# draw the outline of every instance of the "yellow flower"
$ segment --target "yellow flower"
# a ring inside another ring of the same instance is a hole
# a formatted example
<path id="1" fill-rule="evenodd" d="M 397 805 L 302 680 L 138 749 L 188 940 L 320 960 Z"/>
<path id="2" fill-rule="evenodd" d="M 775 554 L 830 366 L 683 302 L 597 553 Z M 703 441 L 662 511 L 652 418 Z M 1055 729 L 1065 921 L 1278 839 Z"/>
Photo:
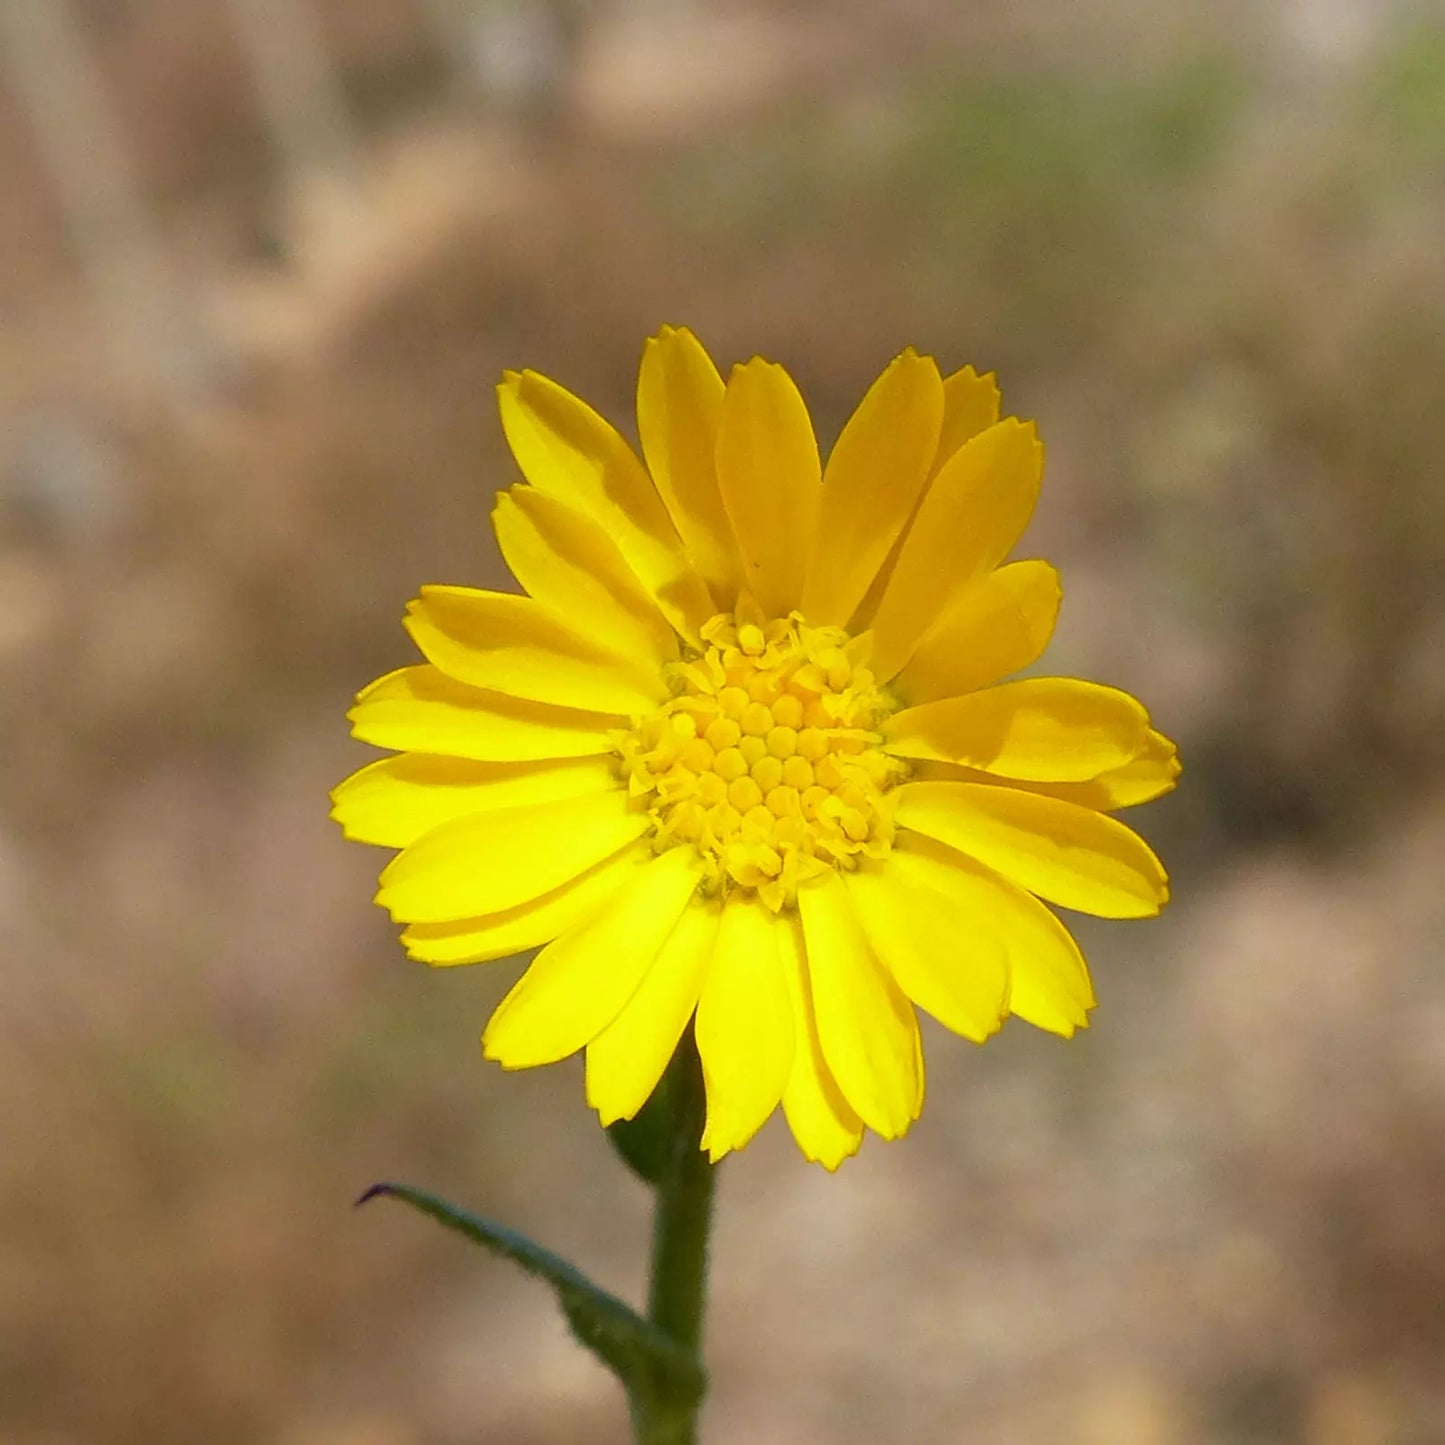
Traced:
<path id="1" fill-rule="evenodd" d="M 782 367 L 754 358 L 723 380 L 691 332 L 666 327 L 645 346 L 636 401 L 644 465 L 617 431 L 576 397 L 535 372 L 507 373 L 499 389 L 502 425 L 525 482 L 499 494 L 493 518 L 502 553 L 526 596 L 447 586 L 423 587 L 404 624 L 427 661 L 386 675 L 361 693 L 351 714 L 356 737 L 394 752 L 338 786 L 334 814 L 349 837 L 396 849 L 376 899 L 402 924 L 408 954 L 433 965 L 481 962 L 545 945 L 490 1019 L 483 1052 L 509 1069 L 547 1064 L 586 1049 L 586 1095 L 605 1123 L 633 1116 L 648 1097 L 693 1018 L 709 1109 L 703 1144 L 714 1160 L 746 1143 L 780 1104 L 804 1155 L 835 1169 L 870 1129 L 894 1139 L 919 1115 L 925 1086 L 916 1007 L 967 1038 L 982 1042 L 1011 1014 L 1068 1037 L 1095 1003 L 1085 964 L 1069 932 L 1042 901 L 1111 918 L 1153 916 L 1168 897 L 1164 870 L 1145 842 L 1109 814 L 1167 792 L 1179 772 L 1174 749 L 1130 695 L 1094 683 L 1048 676 L 1000 682 L 1038 659 L 1053 630 L 1061 590 L 1046 561 L 1003 562 L 1031 517 L 1043 459 L 1032 423 L 1002 419 L 994 378 L 966 369 L 942 378 L 933 360 L 905 350 L 866 393 L 823 467 L 804 400 Z"/>

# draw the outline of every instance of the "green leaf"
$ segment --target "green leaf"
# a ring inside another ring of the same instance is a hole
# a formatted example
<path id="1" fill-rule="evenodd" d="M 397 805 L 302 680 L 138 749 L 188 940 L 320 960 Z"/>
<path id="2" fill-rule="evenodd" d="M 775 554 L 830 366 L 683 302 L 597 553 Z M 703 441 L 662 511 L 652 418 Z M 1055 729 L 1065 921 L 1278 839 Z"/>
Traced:
<path id="1" fill-rule="evenodd" d="M 596 1285 L 569 1262 L 520 1233 L 490 1219 L 469 1213 L 432 1194 L 403 1184 L 380 1183 L 369 1188 L 356 1202 L 358 1206 L 381 1196 L 400 1200 L 485 1248 L 508 1259 L 552 1287 L 576 1338 L 615 1373 L 629 1394 L 635 1413 L 665 1401 L 670 1406 L 695 1404 L 706 1388 L 705 1372 L 694 1354 L 633 1310 L 628 1304 Z"/>

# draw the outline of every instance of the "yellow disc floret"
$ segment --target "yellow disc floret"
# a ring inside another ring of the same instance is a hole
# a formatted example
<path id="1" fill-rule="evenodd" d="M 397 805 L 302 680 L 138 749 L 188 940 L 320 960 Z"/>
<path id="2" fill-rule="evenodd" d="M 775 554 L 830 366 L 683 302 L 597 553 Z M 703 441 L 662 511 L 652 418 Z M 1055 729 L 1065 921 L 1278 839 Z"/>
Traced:
<path id="1" fill-rule="evenodd" d="M 809 627 L 798 614 L 766 622 L 746 618 L 719 613 L 702 628 L 704 651 L 671 667 L 672 699 L 615 739 L 630 794 L 653 819 L 655 847 L 692 846 L 705 860 L 704 892 L 754 891 L 775 912 L 796 901 L 798 884 L 828 868 L 856 868 L 859 856 L 886 856 L 893 839 L 891 788 L 906 775 L 906 765 L 882 752 L 876 726 L 895 706 L 866 666 L 866 643 L 834 627 Z"/>

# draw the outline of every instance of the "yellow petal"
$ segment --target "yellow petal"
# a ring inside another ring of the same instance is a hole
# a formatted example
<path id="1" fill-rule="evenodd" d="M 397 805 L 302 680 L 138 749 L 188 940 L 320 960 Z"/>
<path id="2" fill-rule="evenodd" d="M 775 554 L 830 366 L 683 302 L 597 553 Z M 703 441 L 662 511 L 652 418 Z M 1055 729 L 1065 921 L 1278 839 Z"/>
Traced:
<path id="1" fill-rule="evenodd" d="M 998 391 L 992 372 L 982 377 L 969 365 L 944 378 L 944 417 L 929 473 L 929 482 L 964 443 L 998 420 Z M 854 634 L 871 627 L 910 531 L 929 489 L 925 486 L 916 499 L 913 508 L 868 589 L 853 618 Z"/>
<path id="2" fill-rule="evenodd" d="M 384 869 L 376 901 L 401 922 L 439 922 L 490 914 L 531 902 L 615 853 L 649 829 L 649 815 L 630 808 L 626 791 L 621 788 L 595 795 L 511 808 L 457 819 L 430 831 L 402 852 Z"/>
<path id="3" fill-rule="evenodd" d="M 884 964 L 908 998 L 954 1032 L 980 1043 L 1000 1029 L 1008 1008 L 1009 978 L 1005 952 L 997 939 L 970 914 L 959 895 L 933 889 L 890 857 L 882 862 L 866 864 L 846 877 L 846 885 L 875 956 Z"/>
<path id="4" fill-rule="evenodd" d="M 726 903 L 712 958 L 698 1003 L 695 1031 L 706 1086 L 707 1116 L 701 1142 L 712 1163 L 746 1144 L 779 1105 L 792 1068 L 795 1030 L 779 951 L 775 916 L 755 897 L 744 899 L 735 896 Z"/>
<path id="5" fill-rule="evenodd" d="M 963 444 L 998 420 L 998 389 L 991 372 L 981 376 L 969 365 L 944 378 L 944 419 L 938 433 L 938 443 L 929 472 L 929 482 Z M 872 625 L 910 530 L 928 490 L 925 486 L 913 504 L 913 510 L 872 581 L 853 621 L 853 630 L 857 633 Z"/>
<path id="6" fill-rule="evenodd" d="M 410 958 L 435 966 L 471 964 L 507 957 L 541 946 L 597 912 L 612 894 L 627 882 L 634 871 L 650 862 L 654 855 L 645 841 L 638 841 L 529 903 L 484 916 L 437 923 L 411 923 L 400 938 Z"/>
<path id="7" fill-rule="evenodd" d="M 885 751 L 902 757 L 951 762 L 1010 778 L 1053 781 L 1079 781 L 1127 764 L 1145 747 L 1149 716 L 1141 704 L 1127 693 L 1098 684 L 1067 678 L 1030 678 L 912 707 L 887 718 L 882 725 Z"/>
<path id="8" fill-rule="evenodd" d="M 716 454 L 718 484 L 743 564 L 742 581 L 769 617 L 784 617 L 798 605 L 816 522 L 822 479 L 817 446 L 807 409 L 792 379 L 782 367 L 756 358 L 734 368 L 726 388 Z"/>
<path id="9" fill-rule="evenodd" d="M 872 668 L 880 679 L 889 679 L 907 663 L 917 645 L 943 612 L 953 594 L 1002 561 L 1027 525 L 1037 499 L 1043 454 L 1032 425 L 1010 417 L 974 437 L 950 458 L 930 484 L 872 622 L 875 638 Z"/>
<path id="10" fill-rule="evenodd" d="M 612 760 L 603 757 L 520 763 L 493 763 L 417 754 L 384 758 L 359 770 L 332 790 L 332 815 L 349 839 L 394 848 L 404 848 L 430 830 L 463 815 L 525 804 L 542 803 L 620 787 Z"/>
<path id="11" fill-rule="evenodd" d="M 972 438 L 995 424 L 999 420 L 1000 394 L 994 373 L 979 374 L 972 366 L 967 366 L 943 379 L 944 411 L 932 470 L 934 475 Z"/>
<path id="12" fill-rule="evenodd" d="M 544 605 L 528 597 L 457 587 L 428 586 L 409 606 L 405 626 L 427 660 L 459 682 L 542 703 L 627 716 L 651 710 L 668 695 L 659 674 L 634 660 L 626 659 L 584 636 Z"/>
<path id="13" fill-rule="evenodd" d="M 937 446 L 929 473 L 929 481 L 964 443 L 998 420 L 1000 399 L 993 373 L 980 376 L 969 366 L 943 379 L 944 408 Z M 919 494 L 903 529 L 892 543 L 886 559 L 878 570 L 854 616 L 853 629 L 856 633 L 870 626 L 926 492 L 926 487 Z"/>
<path id="14" fill-rule="evenodd" d="M 452 679 L 429 663 L 395 670 L 363 689 L 349 715 L 356 738 L 379 747 L 490 761 L 520 761 L 600 755 L 612 751 L 607 729 L 626 725 L 626 715 L 605 715 L 563 709 L 469 687 Z"/>
<path id="15" fill-rule="evenodd" d="M 678 636 L 604 530 L 584 512 L 523 484 L 498 494 L 492 520 L 502 554 L 517 581 L 532 596 L 611 651 L 648 658 L 655 667 L 677 658 Z"/>
<path id="16" fill-rule="evenodd" d="M 540 491 L 584 510 L 614 541 L 633 571 L 655 598 L 666 616 L 682 635 L 696 644 L 701 626 L 716 610 L 707 588 L 688 559 L 665 506 L 650 477 L 620 434 L 582 401 L 549 379 L 531 371 L 506 373 L 498 391 L 502 423 L 511 450 L 526 480 Z"/>
<path id="17" fill-rule="evenodd" d="M 894 682 L 894 691 L 910 705 L 956 696 L 991 684 L 1032 664 L 1043 653 L 1053 632 L 1061 599 L 1058 572 L 1047 562 L 1028 559 L 990 571 L 957 593 L 923 638 Z"/>
<path id="18" fill-rule="evenodd" d="M 1166 873 L 1156 856 L 1136 833 L 1108 816 L 1060 799 L 989 784 L 917 781 L 897 788 L 897 826 L 926 834 L 982 862 L 1028 890 L 1058 905 L 1107 918 L 1155 916 L 1168 897 Z"/>
<path id="19" fill-rule="evenodd" d="M 1067 1037 L 1088 1024 L 1087 1016 L 1095 1001 L 1085 962 L 1070 932 L 1041 901 L 972 859 L 918 834 L 903 833 L 886 863 L 890 870 L 952 902 L 961 918 L 968 918 L 967 934 L 976 934 L 1003 953 L 1009 977 L 1008 1012 L 1034 1025 Z"/>
<path id="20" fill-rule="evenodd" d="M 1150 729 L 1144 747 L 1136 757 L 1121 767 L 1102 773 L 1098 777 L 1078 782 L 1038 782 L 1010 779 L 1008 786 L 1057 798 L 1102 812 L 1110 812 L 1150 801 L 1170 791 L 1175 785 L 1181 769 L 1175 745 L 1162 734 Z M 918 765 L 914 777 L 927 780 L 987 782 L 987 774 L 941 762 Z"/>
<path id="21" fill-rule="evenodd" d="M 697 1005 L 702 983 L 713 953 L 722 911 L 720 904 L 698 901 L 684 910 L 638 988 L 613 1021 L 586 1046 L 586 1091 L 588 1104 L 597 1111 L 604 1126 L 634 1116 L 648 1100 L 666 1068 Z"/>
<path id="22" fill-rule="evenodd" d="M 685 546 L 720 609 L 733 606 L 739 586 L 739 568 L 735 545 L 717 481 L 715 455 L 725 390 L 724 383 L 702 345 L 688 329 L 665 327 L 646 343 L 639 375 L 637 406 L 639 436 L 647 465 Z"/>
<path id="23" fill-rule="evenodd" d="M 793 1060 L 782 1102 L 787 1122 L 804 1156 L 832 1171 L 858 1151 L 864 1130 L 862 1122 L 842 1094 L 823 1055 L 813 1003 L 801 924 L 796 913 L 789 911 L 779 915 L 776 925 L 780 956 L 795 1025 L 795 1043 Z"/>
<path id="24" fill-rule="evenodd" d="M 932 465 L 944 409 L 944 387 L 934 361 L 909 349 L 894 360 L 869 390 L 843 430 L 830 455 L 824 472 L 815 543 L 803 593 L 802 611 L 812 625 L 847 625 L 912 512 Z"/>
<path id="25" fill-rule="evenodd" d="M 799 890 L 799 903 L 820 1042 L 827 1064 L 848 1103 L 868 1126 L 887 1139 L 904 1135 L 921 1107 L 923 1083 L 921 1047 L 914 1008 L 872 954 L 841 879 L 833 872 Z"/>
<path id="26" fill-rule="evenodd" d="M 1173 789 L 1182 770 L 1175 744 L 1161 733 L 1151 729 L 1141 752 L 1131 761 L 1092 780 L 1072 784 L 1058 783 L 1046 785 L 1046 790 L 1054 796 L 1100 811 L 1111 811 L 1148 802 Z"/>
<path id="27" fill-rule="evenodd" d="M 702 865 L 693 849 L 675 848 L 655 858 L 615 892 L 599 912 L 545 947 L 498 1007 L 485 1030 L 482 1042 L 484 1055 L 508 1068 L 522 1068 L 555 1062 L 583 1048 L 615 1019 L 642 981 L 695 892 Z"/>

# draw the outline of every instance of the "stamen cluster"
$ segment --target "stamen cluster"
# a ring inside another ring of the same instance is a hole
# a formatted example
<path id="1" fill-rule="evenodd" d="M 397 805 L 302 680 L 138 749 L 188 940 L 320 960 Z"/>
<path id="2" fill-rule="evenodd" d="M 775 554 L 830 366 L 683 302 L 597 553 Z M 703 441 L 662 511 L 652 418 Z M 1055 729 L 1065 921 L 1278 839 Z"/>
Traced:
<path id="1" fill-rule="evenodd" d="M 890 851 L 894 833 L 889 792 L 906 774 L 906 765 L 882 752 L 875 725 L 895 706 L 866 666 L 866 638 L 852 640 L 838 627 L 808 627 L 798 614 L 769 621 L 747 619 L 719 613 L 701 629 L 705 651 L 672 666 L 673 698 L 615 740 L 631 796 L 650 811 L 656 848 L 694 845 L 705 861 L 704 892 L 753 891 L 775 912 L 796 901 L 798 884 L 828 868 L 856 868 L 860 856 L 880 858 Z"/>

